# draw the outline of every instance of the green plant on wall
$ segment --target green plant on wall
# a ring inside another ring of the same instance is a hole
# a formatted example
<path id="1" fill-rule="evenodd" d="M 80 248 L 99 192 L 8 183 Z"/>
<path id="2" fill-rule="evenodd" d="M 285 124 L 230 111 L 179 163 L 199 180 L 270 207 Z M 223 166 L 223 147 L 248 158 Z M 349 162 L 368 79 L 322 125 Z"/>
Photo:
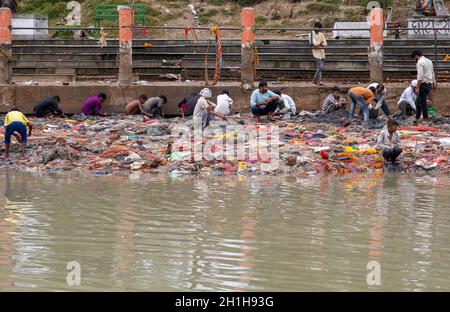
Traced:
<path id="1" fill-rule="evenodd" d="M 374 0 L 358 0 L 358 5 L 366 7 L 369 2 Z M 387 7 L 391 7 L 393 3 L 393 1 L 391 0 L 387 0 Z M 384 0 L 379 0 L 378 2 L 381 4 L 385 3 L 384 2 Z"/>
<path id="2" fill-rule="evenodd" d="M 306 9 L 309 13 L 326 14 L 331 14 L 339 11 L 340 10 L 338 5 L 334 3 L 333 3 L 312 2 L 306 5 Z"/>
<path id="3" fill-rule="evenodd" d="M 261 26 L 265 25 L 268 21 L 268 19 L 266 17 L 262 16 L 256 16 L 255 21 L 256 26 Z"/>

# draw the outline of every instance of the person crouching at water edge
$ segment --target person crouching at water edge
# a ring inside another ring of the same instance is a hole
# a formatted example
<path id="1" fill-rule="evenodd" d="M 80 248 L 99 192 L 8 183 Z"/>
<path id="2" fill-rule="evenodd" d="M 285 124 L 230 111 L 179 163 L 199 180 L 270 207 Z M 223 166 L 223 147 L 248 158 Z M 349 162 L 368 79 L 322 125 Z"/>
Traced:
<path id="1" fill-rule="evenodd" d="M 212 94 L 211 89 L 205 88 L 199 92 L 200 97 L 194 109 L 193 115 L 194 123 L 194 127 L 199 126 L 201 122 L 203 128 L 207 127 L 212 119 L 213 121 L 213 116 L 216 116 L 224 120 L 228 120 L 226 116 L 221 114 L 214 111 L 216 104 L 212 102 L 208 99 L 211 98 Z"/>
<path id="2" fill-rule="evenodd" d="M 387 129 L 382 130 L 378 137 L 377 144 L 378 148 L 380 148 L 386 164 L 390 163 L 395 164 L 398 156 L 402 153 L 402 149 L 399 145 L 399 135 L 397 131 L 398 123 L 394 119 L 389 119 L 387 123 Z"/>
<path id="3" fill-rule="evenodd" d="M 268 120 L 273 121 L 272 116 L 279 104 L 280 98 L 278 95 L 268 89 L 268 85 L 266 81 L 261 81 L 259 84 L 259 88 L 252 93 L 250 103 L 252 112 L 258 122 L 260 121 L 260 116 L 266 115 Z"/>
<path id="4" fill-rule="evenodd" d="M 106 115 L 102 113 L 101 112 L 101 106 L 103 102 L 107 99 L 107 97 L 105 93 L 100 93 L 96 96 L 92 96 L 88 98 L 85 102 L 82 107 L 82 113 L 87 116 L 100 116 L 105 117 Z"/>
<path id="5" fill-rule="evenodd" d="M 27 142 L 27 131 L 26 126 L 29 129 L 28 136 L 31 136 L 32 129 L 32 125 L 30 121 L 25 117 L 25 115 L 16 108 L 14 108 L 6 115 L 4 124 L 5 128 L 5 146 L 6 152 L 5 154 L 6 158 L 9 158 L 9 152 L 11 140 L 11 136 L 14 135 L 18 142 L 22 144 L 21 149 L 21 156 L 23 157 L 25 154 L 25 150 Z"/>
<path id="6" fill-rule="evenodd" d="M 350 89 L 348 95 L 351 101 L 349 117 L 353 120 L 356 103 L 361 107 L 364 117 L 364 121 L 366 124 L 369 120 L 369 113 L 370 109 L 372 109 L 374 101 L 374 94 L 372 90 L 368 88 L 360 87 L 355 87 Z"/>

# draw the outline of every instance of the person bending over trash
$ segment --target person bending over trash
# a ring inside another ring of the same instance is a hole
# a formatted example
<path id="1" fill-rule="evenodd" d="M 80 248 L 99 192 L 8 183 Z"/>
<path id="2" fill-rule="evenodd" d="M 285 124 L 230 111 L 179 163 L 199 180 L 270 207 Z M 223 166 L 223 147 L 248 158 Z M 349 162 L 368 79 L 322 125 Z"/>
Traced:
<path id="1" fill-rule="evenodd" d="M 324 114 L 328 114 L 336 111 L 340 109 L 345 109 L 345 105 L 346 103 L 345 99 L 341 96 L 341 91 L 339 87 L 335 86 L 331 89 L 332 93 L 328 95 L 325 99 L 323 103 L 322 113 Z"/>
<path id="2" fill-rule="evenodd" d="M 214 111 L 216 105 L 212 102 L 208 100 L 212 95 L 211 89 L 205 88 L 200 91 L 200 96 L 194 110 L 193 115 L 194 123 L 194 127 L 199 125 L 201 123 L 203 128 L 209 125 L 209 121 L 213 120 L 213 116 L 216 116 L 224 120 L 228 120 L 226 116 L 221 114 Z"/>
<path id="3" fill-rule="evenodd" d="M 101 113 L 101 106 L 103 102 L 107 99 L 107 97 L 105 93 L 100 93 L 96 96 L 92 96 L 88 97 L 82 107 L 82 113 L 87 116 L 106 116 L 105 114 Z"/>
<path id="4" fill-rule="evenodd" d="M 143 105 L 143 109 L 146 114 L 151 117 L 158 116 L 164 116 L 162 109 L 162 106 L 167 103 L 167 98 L 165 95 L 161 95 L 158 97 L 152 97 L 146 100 L 144 104 Z"/>
<path id="5" fill-rule="evenodd" d="M 390 117 L 390 111 L 388 107 L 387 103 L 385 100 L 387 94 L 387 90 L 383 84 L 381 83 L 371 83 L 368 87 L 369 89 L 373 87 L 375 89 L 374 94 L 374 96 L 376 104 L 374 108 L 374 109 L 378 109 L 381 108 L 384 113 L 387 117 Z"/>
<path id="6" fill-rule="evenodd" d="M 285 119 L 290 119 L 291 115 L 295 115 L 296 113 L 296 105 L 293 99 L 288 95 L 284 94 L 279 91 L 274 91 L 275 94 L 279 96 L 280 100 L 279 101 L 279 106 L 274 113 L 274 115 L 283 115 L 284 120 Z"/>
<path id="7" fill-rule="evenodd" d="M 259 84 L 259 88 L 252 93 L 250 103 L 252 112 L 258 122 L 260 121 L 260 116 L 266 115 L 268 120 L 273 121 L 272 116 L 278 106 L 280 99 L 278 95 L 268 89 L 268 85 L 266 81 L 261 81 Z"/>
<path id="8" fill-rule="evenodd" d="M 233 99 L 229 96 L 229 92 L 227 90 L 223 90 L 220 95 L 217 96 L 217 104 L 214 111 L 217 113 L 227 116 L 228 115 L 230 115 L 230 109 L 233 103 Z"/>
<path id="9" fill-rule="evenodd" d="M 60 101 L 60 97 L 57 95 L 53 96 L 44 98 L 44 99 L 37 103 L 33 109 L 33 113 L 36 117 L 41 118 L 45 118 L 51 116 L 59 116 L 64 118 L 68 118 L 67 117 L 59 107 Z"/>
<path id="10" fill-rule="evenodd" d="M 182 99 L 178 105 L 181 111 L 182 118 L 184 118 L 192 115 L 198 100 L 200 97 L 200 95 L 194 92 L 193 92 Z"/>
<path id="11" fill-rule="evenodd" d="M 407 116 L 411 116 L 415 115 L 416 109 L 416 104 L 417 96 L 416 94 L 417 80 L 412 80 L 410 86 L 407 87 L 403 92 L 397 104 L 401 112 L 401 118 L 405 120 Z"/>
<path id="12" fill-rule="evenodd" d="M 398 124 L 396 120 L 389 119 L 387 123 L 387 129 L 383 129 L 379 135 L 377 142 L 377 147 L 381 149 L 382 156 L 384 157 L 385 163 L 391 163 L 395 164 L 398 156 L 402 153 L 402 149 L 399 145 L 399 135 L 397 131 Z"/>
<path id="13" fill-rule="evenodd" d="M 148 115 L 143 109 L 143 106 L 142 106 L 147 100 L 148 99 L 146 95 L 142 94 L 144 95 L 140 95 L 138 99 L 130 102 L 124 107 L 124 111 L 125 115 L 133 115 L 137 114 Z"/>
<path id="14" fill-rule="evenodd" d="M 361 107 L 364 117 L 364 123 L 368 122 L 369 118 L 369 111 L 373 108 L 372 104 L 374 101 L 374 95 L 371 89 L 362 87 L 355 87 L 350 89 L 348 95 L 351 101 L 349 117 L 353 120 L 356 103 Z"/>
<path id="15" fill-rule="evenodd" d="M 6 158 L 9 158 L 9 153 L 11 138 L 12 134 L 16 137 L 17 141 L 22 144 L 21 149 L 21 156 L 25 156 L 25 150 L 27 142 L 27 131 L 26 126 L 29 129 L 28 136 L 31 136 L 32 128 L 31 122 L 27 119 L 25 115 L 16 108 L 12 108 L 10 112 L 5 116 L 5 120 L 4 124 L 5 128 L 5 154 Z"/>

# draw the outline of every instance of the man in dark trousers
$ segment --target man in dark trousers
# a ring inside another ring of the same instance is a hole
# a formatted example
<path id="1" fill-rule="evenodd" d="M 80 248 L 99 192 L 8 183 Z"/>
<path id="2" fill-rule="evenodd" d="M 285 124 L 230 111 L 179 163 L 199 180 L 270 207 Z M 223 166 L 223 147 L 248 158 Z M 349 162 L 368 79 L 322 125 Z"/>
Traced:
<path id="1" fill-rule="evenodd" d="M 417 100 L 416 119 L 414 123 L 417 125 L 419 120 L 422 114 L 424 120 L 428 120 L 428 111 L 427 98 L 433 88 L 436 89 L 437 85 L 432 61 L 427 58 L 423 55 L 421 51 L 417 50 L 412 52 L 411 57 L 416 60 L 417 74 L 417 82 L 416 93 L 418 97 Z"/>
<path id="2" fill-rule="evenodd" d="M 68 118 L 67 117 L 59 107 L 60 99 L 61 98 L 57 95 L 51 97 L 47 97 L 40 101 L 33 109 L 33 113 L 36 117 L 43 118 L 51 116 L 59 116 L 64 118 Z"/>
<path id="3" fill-rule="evenodd" d="M 259 123 L 260 119 L 260 116 L 267 116 L 267 120 L 273 121 L 272 116 L 279 104 L 280 98 L 277 94 L 269 90 L 267 81 L 261 81 L 258 88 L 252 93 L 250 101 L 251 111 L 256 118 Z"/>

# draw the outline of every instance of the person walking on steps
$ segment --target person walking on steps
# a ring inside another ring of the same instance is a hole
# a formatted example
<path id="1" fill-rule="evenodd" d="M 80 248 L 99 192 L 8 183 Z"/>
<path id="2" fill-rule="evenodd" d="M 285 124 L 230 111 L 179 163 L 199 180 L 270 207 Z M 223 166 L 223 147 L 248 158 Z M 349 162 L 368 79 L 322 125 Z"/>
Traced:
<path id="1" fill-rule="evenodd" d="M 314 30 L 310 34 L 310 44 L 312 48 L 312 53 L 315 60 L 316 66 L 316 70 L 314 78 L 313 83 L 320 86 L 323 85 L 321 81 L 325 58 L 325 52 L 324 47 L 327 47 L 327 42 L 323 33 L 320 31 L 323 27 L 320 22 L 316 22 L 314 26 Z"/>

